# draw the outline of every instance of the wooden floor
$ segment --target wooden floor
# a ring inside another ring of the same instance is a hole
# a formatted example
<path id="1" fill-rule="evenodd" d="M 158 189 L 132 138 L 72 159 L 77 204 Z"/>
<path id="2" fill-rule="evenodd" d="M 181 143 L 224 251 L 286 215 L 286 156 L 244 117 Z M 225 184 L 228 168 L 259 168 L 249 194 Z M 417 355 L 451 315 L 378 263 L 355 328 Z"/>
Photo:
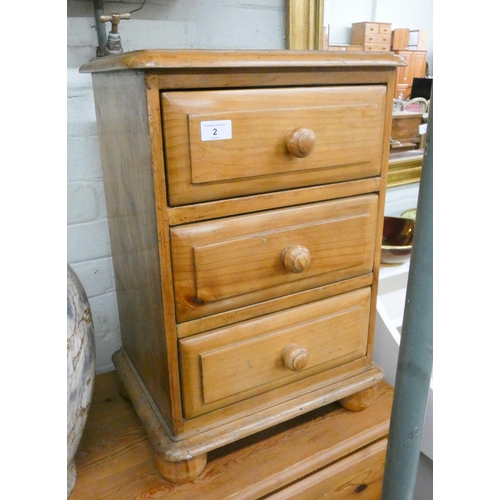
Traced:
<path id="1" fill-rule="evenodd" d="M 115 371 L 96 377 L 93 401 L 82 439 L 76 455 L 77 480 L 69 500 L 111 500 L 147 499 L 162 500 L 219 500 L 230 498 L 237 500 L 262 498 L 337 461 L 343 463 L 355 451 L 384 440 L 388 432 L 393 390 L 386 382 L 379 383 L 376 401 L 367 409 L 360 413 L 349 412 L 335 403 L 263 432 L 209 453 L 207 466 L 200 477 L 192 483 L 184 485 L 172 485 L 159 474 L 155 466 L 153 449 L 130 402 L 118 395 Z M 372 491 L 380 487 L 380 469 L 373 486 Z M 362 492 L 354 498 L 376 498 Z M 383 468 L 383 463 L 377 463 L 378 469 Z M 344 495 L 337 498 L 352 498 Z"/>

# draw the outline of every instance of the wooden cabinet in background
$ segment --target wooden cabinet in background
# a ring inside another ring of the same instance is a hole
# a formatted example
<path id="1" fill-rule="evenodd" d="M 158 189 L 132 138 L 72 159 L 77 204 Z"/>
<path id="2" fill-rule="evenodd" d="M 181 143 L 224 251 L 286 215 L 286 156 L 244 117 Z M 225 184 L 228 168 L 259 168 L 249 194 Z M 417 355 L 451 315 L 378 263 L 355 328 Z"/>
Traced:
<path id="1" fill-rule="evenodd" d="M 407 66 L 398 68 L 397 73 L 397 85 L 394 97 L 398 98 L 401 94 L 403 99 L 409 98 L 411 93 L 413 78 L 421 78 L 425 77 L 427 52 L 425 51 L 411 50 L 396 50 L 395 53 L 403 58 L 407 62 Z"/>
<path id="2" fill-rule="evenodd" d="M 192 482 L 205 468 L 208 452 L 338 400 L 348 410 L 366 409 L 383 374 L 372 360 L 374 323 L 395 76 L 402 59 L 392 54 L 273 51 L 187 51 L 145 50 L 97 59 L 83 66 L 82 71 L 92 73 L 123 346 L 113 357 L 120 378 L 154 446 L 157 465 L 163 476 L 174 483 Z"/>
<path id="3" fill-rule="evenodd" d="M 391 153 L 413 150 L 420 147 L 421 139 L 421 135 L 419 131 L 419 127 L 423 121 L 423 113 L 402 111 L 403 112 L 393 112 L 391 135 Z"/>
<path id="4" fill-rule="evenodd" d="M 391 23 L 359 22 L 361 23 L 353 23 L 351 30 L 351 44 L 355 46 L 362 46 L 364 51 L 390 51 L 391 43 Z"/>

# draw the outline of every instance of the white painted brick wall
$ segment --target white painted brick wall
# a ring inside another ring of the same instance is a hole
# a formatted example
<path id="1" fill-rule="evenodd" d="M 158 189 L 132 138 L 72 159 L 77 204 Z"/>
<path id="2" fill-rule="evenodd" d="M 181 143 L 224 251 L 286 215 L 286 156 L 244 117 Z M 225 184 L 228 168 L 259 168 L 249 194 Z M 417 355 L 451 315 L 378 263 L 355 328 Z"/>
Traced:
<path id="1" fill-rule="evenodd" d="M 79 67 L 95 56 L 97 37 L 92 2 L 68 0 L 67 57 L 67 259 L 81 280 L 89 297 L 95 325 L 97 358 L 96 371 L 102 373 L 113 369 L 111 356 L 121 345 L 119 323 L 104 194 L 91 79 L 91 75 L 78 73 Z M 143 9 L 119 26 L 125 51 L 147 48 L 188 48 L 285 49 L 286 0 L 224 0 L 215 2 L 211 0 L 184 0 L 180 2 L 170 2 L 166 0 L 148 0 Z M 411 187 L 399 188 L 387 197 L 391 210 L 398 211 L 405 198 L 405 190 L 415 196 L 415 189 Z M 140 2 L 110 3 L 104 2 L 104 12 L 124 12 L 140 7 Z"/>
<path id="2" fill-rule="evenodd" d="M 95 56 L 97 37 L 92 2 L 68 0 L 67 53 L 67 258 L 86 290 L 92 311 L 96 336 L 96 372 L 101 373 L 114 369 L 110 356 L 121 346 L 119 320 L 111 254 L 91 79 L 91 75 L 78 73 L 79 67 Z M 169 2 L 165 0 L 148 0 L 143 9 L 119 26 L 125 51 L 147 48 L 190 48 L 285 49 L 285 0 L 225 0 L 218 2 L 211 0 L 185 0 L 181 2 Z M 105 12 L 126 12 L 138 7 L 140 3 L 104 3 Z"/>
<path id="3" fill-rule="evenodd" d="M 406 210 L 416 208 L 418 200 L 419 183 L 413 183 L 411 184 L 394 187 L 387 190 L 385 206 L 385 215 L 392 216 L 399 216 Z"/>

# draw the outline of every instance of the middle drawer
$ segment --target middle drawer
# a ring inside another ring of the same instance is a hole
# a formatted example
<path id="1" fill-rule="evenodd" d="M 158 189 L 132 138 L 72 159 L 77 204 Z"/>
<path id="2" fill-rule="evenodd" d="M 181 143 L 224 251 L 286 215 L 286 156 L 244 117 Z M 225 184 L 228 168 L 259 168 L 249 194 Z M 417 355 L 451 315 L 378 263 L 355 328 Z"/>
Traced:
<path id="1" fill-rule="evenodd" d="M 313 288 L 371 272 L 373 268 L 378 200 L 376 193 L 356 197 L 192 224 L 171 229 L 172 260 L 177 321 L 182 322 Z"/>

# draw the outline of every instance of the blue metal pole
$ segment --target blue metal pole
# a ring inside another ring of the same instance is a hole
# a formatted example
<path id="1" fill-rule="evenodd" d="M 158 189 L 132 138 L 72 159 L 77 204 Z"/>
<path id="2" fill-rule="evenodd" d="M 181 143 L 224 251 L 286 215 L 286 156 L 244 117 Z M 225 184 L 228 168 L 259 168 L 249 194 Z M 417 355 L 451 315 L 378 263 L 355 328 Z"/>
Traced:
<path id="1" fill-rule="evenodd" d="M 394 395 L 381 500 L 412 500 L 414 495 L 420 452 L 421 439 L 432 369 L 433 350 L 432 329 L 433 307 L 433 229 L 432 222 L 433 200 L 433 127 L 432 98 L 428 120 L 426 141 L 417 207 L 417 214 L 410 266 L 397 369 Z"/>
<path id="2" fill-rule="evenodd" d="M 103 0 L 93 0 L 95 20 L 96 22 L 96 28 L 98 40 L 98 45 L 96 51 L 96 56 L 101 57 L 105 55 L 104 48 L 106 44 L 107 40 L 106 28 L 104 23 L 99 20 L 100 16 L 104 15 L 103 4 Z"/>

